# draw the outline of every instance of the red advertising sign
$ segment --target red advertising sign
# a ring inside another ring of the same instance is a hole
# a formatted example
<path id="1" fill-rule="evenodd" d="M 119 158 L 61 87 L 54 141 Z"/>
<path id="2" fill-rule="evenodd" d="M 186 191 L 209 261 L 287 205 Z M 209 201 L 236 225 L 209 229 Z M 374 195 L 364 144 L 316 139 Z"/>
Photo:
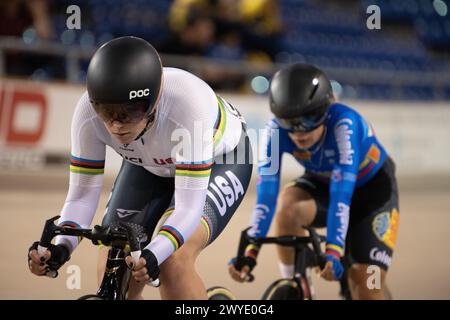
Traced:
<path id="1" fill-rule="evenodd" d="M 44 94 L 36 90 L 29 90 L 13 86 L 12 90 L 4 88 L 0 89 L 0 123 L 2 127 L 0 139 L 9 144 L 23 144 L 30 145 L 37 144 L 41 138 L 44 132 L 46 123 L 48 106 L 46 98 Z M 22 107 L 33 112 L 28 112 L 29 119 L 19 119 L 25 115 L 20 113 Z M 25 120 L 28 126 L 23 126 L 17 125 Z"/>

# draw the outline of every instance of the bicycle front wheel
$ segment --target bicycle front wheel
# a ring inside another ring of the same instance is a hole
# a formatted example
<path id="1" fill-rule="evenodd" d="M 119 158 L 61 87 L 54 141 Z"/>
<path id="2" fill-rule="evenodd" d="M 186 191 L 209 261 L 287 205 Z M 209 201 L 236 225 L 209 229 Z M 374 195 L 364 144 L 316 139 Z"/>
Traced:
<path id="1" fill-rule="evenodd" d="M 208 300 L 236 300 L 236 298 L 232 293 L 231 291 L 226 288 L 219 286 L 214 286 L 216 287 L 212 287 L 207 290 Z"/>
<path id="2" fill-rule="evenodd" d="M 104 300 L 104 299 L 94 294 L 88 294 L 90 295 L 85 295 L 77 299 L 80 300 Z"/>
<path id="3" fill-rule="evenodd" d="M 279 279 L 271 284 L 266 290 L 262 296 L 262 300 L 303 300 L 304 297 L 302 288 L 296 280 L 292 279 Z"/>

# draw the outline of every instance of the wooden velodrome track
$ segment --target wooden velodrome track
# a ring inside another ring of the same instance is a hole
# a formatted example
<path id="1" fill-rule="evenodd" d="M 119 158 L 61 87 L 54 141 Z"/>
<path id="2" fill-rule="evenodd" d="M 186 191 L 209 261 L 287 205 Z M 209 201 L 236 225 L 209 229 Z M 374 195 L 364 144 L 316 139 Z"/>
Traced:
<path id="1" fill-rule="evenodd" d="M 74 299 L 82 295 L 96 292 L 96 276 L 97 248 L 87 241 L 83 241 L 67 264 L 61 270 L 58 279 L 40 278 L 33 275 L 28 271 L 26 260 L 27 249 L 31 243 L 39 238 L 44 220 L 58 213 L 62 206 L 67 191 L 68 173 L 64 169 L 47 169 L 43 171 L 31 173 L 16 171 L 0 170 L 0 216 L 1 220 L 0 251 L 0 299 Z M 388 283 L 395 299 L 450 299 L 450 257 L 449 253 L 450 233 L 450 177 L 447 176 L 411 179 L 400 179 L 400 226 L 398 239 L 393 261 L 388 277 Z M 221 285 L 230 288 L 239 299 L 259 299 L 262 293 L 272 280 L 279 276 L 275 256 L 274 247 L 265 247 L 260 255 L 259 263 L 254 272 L 256 279 L 252 284 L 237 284 L 230 279 L 227 273 L 227 262 L 235 253 L 240 232 L 248 223 L 252 207 L 255 201 L 255 193 L 252 187 L 240 208 L 222 235 L 201 256 L 198 265 L 198 269 L 207 286 Z M 337 299 L 338 284 L 326 282 L 313 275 L 318 299 Z M 68 278 L 67 268 L 72 265 L 79 265 L 81 272 L 81 288 L 69 290 L 65 285 Z M 94 223 L 100 223 L 112 180 L 106 182 Z M 159 299 L 158 289 L 147 287 L 144 294 L 145 299 Z"/>

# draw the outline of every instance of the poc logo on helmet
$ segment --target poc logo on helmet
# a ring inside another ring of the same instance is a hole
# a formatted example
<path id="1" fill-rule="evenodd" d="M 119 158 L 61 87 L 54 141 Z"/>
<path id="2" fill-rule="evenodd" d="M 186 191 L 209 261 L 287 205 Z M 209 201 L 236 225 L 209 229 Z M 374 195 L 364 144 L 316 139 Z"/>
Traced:
<path id="1" fill-rule="evenodd" d="M 129 100 L 131 100 L 135 98 L 140 98 L 146 96 L 150 95 L 148 94 L 150 93 L 148 87 L 147 89 L 139 90 L 131 90 L 129 93 Z"/>

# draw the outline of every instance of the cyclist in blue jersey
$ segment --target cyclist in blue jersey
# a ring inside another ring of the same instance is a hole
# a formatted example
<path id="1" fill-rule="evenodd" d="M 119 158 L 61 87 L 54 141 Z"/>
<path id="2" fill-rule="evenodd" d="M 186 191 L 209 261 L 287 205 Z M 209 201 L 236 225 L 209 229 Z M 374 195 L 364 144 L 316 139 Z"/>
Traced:
<path id="1" fill-rule="evenodd" d="M 257 203 L 253 212 L 251 224 L 246 237 L 241 237 L 240 245 L 246 247 L 245 254 L 230 260 L 229 271 L 233 279 L 243 282 L 247 275 L 255 266 L 259 248 L 248 243 L 248 237 L 266 237 L 274 214 L 276 222 L 275 235 L 306 235 L 302 225 L 327 228 L 326 264 L 320 275 L 327 280 L 339 280 L 344 274 L 343 262 L 348 263 L 348 281 L 353 299 L 383 299 L 386 274 L 391 262 L 397 234 L 399 220 L 398 193 L 394 163 L 376 137 L 372 126 L 353 109 L 335 101 L 330 82 L 324 73 L 316 67 L 306 64 L 294 64 L 282 69 L 275 74 L 270 85 L 270 108 L 275 117 L 266 126 L 265 156 L 259 161 L 259 175 L 257 185 Z M 279 190 L 282 154 L 290 154 L 306 169 L 304 174 Z M 278 246 L 279 265 L 282 277 L 291 278 L 294 271 L 294 249 Z M 380 286 L 368 286 L 369 277 L 373 275 L 371 264 L 380 267 Z"/>

